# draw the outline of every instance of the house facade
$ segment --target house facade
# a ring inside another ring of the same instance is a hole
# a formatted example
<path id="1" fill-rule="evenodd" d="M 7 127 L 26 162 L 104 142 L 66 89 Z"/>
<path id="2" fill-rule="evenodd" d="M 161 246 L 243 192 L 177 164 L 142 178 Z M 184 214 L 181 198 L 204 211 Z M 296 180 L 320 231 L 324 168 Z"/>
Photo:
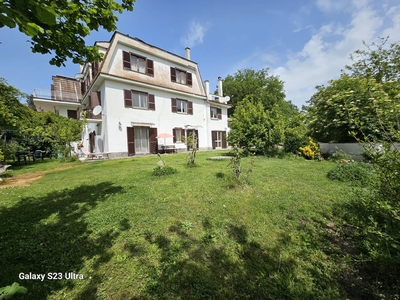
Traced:
<path id="1" fill-rule="evenodd" d="M 180 152 L 188 149 L 184 142 L 191 133 L 196 135 L 199 149 L 203 150 L 223 148 L 227 147 L 226 138 L 228 130 L 228 121 L 227 110 L 230 106 L 227 102 L 229 98 L 223 97 L 222 80 L 218 78 L 218 95 L 210 95 L 209 81 L 202 81 L 197 63 L 190 60 L 190 49 L 186 47 L 186 56 L 182 57 L 115 31 L 110 41 L 95 44 L 104 55 L 103 61 L 81 66 L 78 76 L 82 96 L 81 107 L 87 122 L 82 134 L 82 143 L 91 152 L 109 152 L 111 157 L 120 157 L 158 152 L 162 145 L 172 146 Z M 155 138 L 162 133 L 170 133 L 173 138 Z"/>

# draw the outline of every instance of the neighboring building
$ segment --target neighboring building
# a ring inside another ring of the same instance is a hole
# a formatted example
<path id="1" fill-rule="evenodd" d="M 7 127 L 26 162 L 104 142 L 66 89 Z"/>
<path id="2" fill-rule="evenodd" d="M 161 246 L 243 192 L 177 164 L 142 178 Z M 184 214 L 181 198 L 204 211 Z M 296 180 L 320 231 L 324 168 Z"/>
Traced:
<path id="1" fill-rule="evenodd" d="M 230 107 L 222 93 L 222 80 L 218 78 L 218 95 L 210 95 L 209 82 L 205 81 L 203 85 L 197 63 L 190 60 L 190 49 L 186 47 L 186 58 L 181 57 L 116 31 L 109 42 L 96 42 L 95 44 L 104 55 L 103 62 L 83 65 L 78 76 L 82 94 L 82 108 L 86 113 L 87 125 L 82 134 L 82 143 L 92 152 L 110 152 L 113 157 L 129 156 L 137 154 L 156 153 L 162 144 L 174 145 L 176 149 L 183 151 L 187 149 L 183 141 L 192 131 L 197 134 L 199 150 L 227 148 L 226 138 L 228 127 L 227 109 Z M 174 138 L 155 138 L 160 133 L 170 133 Z"/>
<path id="2" fill-rule="evenodd" d="M 57 75 L 52 77 L 53 83 L 50 90 L 40 89 L 35 89 L 33 95 L 33 101 L 36 107 L 37 111 L 52 111 L 58 115 L 75 119 L 79 119 L 81 115 L 81 103 L 82 101 L 81 84 L 77 79 Z"/>

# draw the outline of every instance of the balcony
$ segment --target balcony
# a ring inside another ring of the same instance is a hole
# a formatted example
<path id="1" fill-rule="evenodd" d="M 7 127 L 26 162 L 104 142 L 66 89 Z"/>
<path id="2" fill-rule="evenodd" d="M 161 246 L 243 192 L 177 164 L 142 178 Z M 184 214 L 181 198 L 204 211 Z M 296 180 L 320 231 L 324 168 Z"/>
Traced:
<path id="1" fill-rule="evenodd" d="M 77 94 L 79 93 L 74 93 L 64 92 L 52 90 L 38 89 L 34 89 L 33 97 L 36 98 L 52 100 L 57 101 L 71 102 L 80 103 L 82 100 L 81 95 Z"/>

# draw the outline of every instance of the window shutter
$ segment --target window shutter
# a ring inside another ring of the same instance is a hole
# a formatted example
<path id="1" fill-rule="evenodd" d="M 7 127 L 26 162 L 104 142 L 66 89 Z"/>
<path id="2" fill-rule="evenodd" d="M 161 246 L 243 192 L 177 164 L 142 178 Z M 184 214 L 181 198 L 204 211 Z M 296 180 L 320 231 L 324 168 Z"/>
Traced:
<path id="1" fill-rule="evenodd" d="M 135 154 L 135 143 L 134 132 L 134 128 L 132 127 L 127 127 L 127 136 L 128 152 L 128 156 L 131 156 Z"/>
<path id="2" fill-rule="evenodd" d="M 186 80 L 187 79 L 186 81 L 188 86 L 192 86 L 192 74 L 188 72 L 186 75 L 187 76 Z"/>
<path id="3" fill-rule="evenodd" d="M 156 137 L 157 135 L 157 128 L 149 128 L 149 132 L 150 148 L 150 153 L 153 154 L 157 154 L 158 150 L 158 141 Z"/>
<path id="4" fill-rule="evenodd" d="M 92 78 L 94 79 L 98 72 L 99 64 L 97 61 L 94 61 L 92 64 Z"/>
<path id="5" fill-rule="evenodd" d="M 196 146 L 198 150 L 199 148 L 199 137 L 198 130 L 194 130 L 194 131 L 197 141 Z"/>
<path id="6" fill-rule="evenodd" d="M 212 132 L 212 149 L 215 149 L 216 147 L 216 143 L 217 135 L 216 131 L 212 131 L 211 134 Z"/>
<path id="7" fill-rule="evenodd" d="M 81 90 L 82 96 L 85 94 L 86 90 L 85 82 L 83 81 L 81 81 Z"/>
<path id="8" fill-rule="evenodd" d="M 102 105 L 101 102 L 101 92 L 99 91 L 97 91 L 97 93 L 98 105 Z"/>
<path id="9" fill-rule="evenodd" d="M 151 76 L 154 76 L 154 64 L 153 60 L 151 60 L 147 59 L 147 68 L 146 73 Z"/>
<path id="10" fill-rule="evenodd" d="M 226 133 L 226 131 L 223 131 L 222 134 L 222 148 L 227 148 Z"/>
<path id="11" fill-rule="evenodd" d="M 151 110 L 155 110 L 155 96 L 152 94 L 148 94 L 148 109 Z"/>
<path id="12" fill-rule="evenodd" d="M 129 52 L 123 51 L 123 68 L 126 69 L 131 69 L 131 56 Z"/>
<path id="13" fill-rule="evenodd" d="M 124 99 L 125 107 L 132 107 L 132 91 L 130 90 L 124 90 Z"/>
<path id="14" fill-rule="evenodd" d="M 193 103 L 189 101 L 187 102 L 188 110 L 188 114 L 193 115 Z"/>
<path id="15" fill-rule="evenodd" d="M 177 112 L 177 103 L 176 98 L 171 98 L 171 104 L 172 112 L 175 113 Z"/>
<path id="16" fill-rule="evenodd" d="M 92 108 L 91 101 L 91 94 L 89 94 L 88 99 L 88 107 L 91 108 Z"/>
<path id="17" fill-rule="evenodd" d="M 99 106 L 98 92 L 96 91 L 92 91 L 90 94 L 90 107 L 93 108 L 97 106 L 98 104 Z"/>
<path id="18" fill-rule="evenodd" d="M 218 108 L 217 109 L 217 117 L 220 121 L 222 118 L 222 109 Z"/>
<path id="19" fill-rule="evenodd" d="M 173 134 L 172 132 L 173 138 L 173 143 L 176 143 L 176 131 L 181 129 L 175 129 L 177 128 L 173 129 Z"/>
<path id="20" fill-rule="evenodd" d="M 171 80 L 172 82 L 176 82 L 176 69 L 172 67 L 170 68 L 171 76 Z"/>

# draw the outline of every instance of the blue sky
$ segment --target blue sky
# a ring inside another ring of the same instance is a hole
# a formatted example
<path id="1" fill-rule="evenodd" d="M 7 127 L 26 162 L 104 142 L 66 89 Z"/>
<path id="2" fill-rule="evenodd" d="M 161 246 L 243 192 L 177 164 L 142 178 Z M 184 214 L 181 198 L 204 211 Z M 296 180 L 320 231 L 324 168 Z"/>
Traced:
<path id="1" fill-rule="evenodd" d="M 133 12 L 125 12 L 119 16 L 118 31 L 184 57 L 186 45 L 191 48 L 191 59 L 198 63 L 203 80 L 210 80 L 211 88 L 216 87 L 218 75 L 224 78 L 229 74 L 233 75 L 238 69 L 251 68 L 257 70 L 270 67 L 269 74 L 279 76 L 284 81 L 287 98 L 300 108 L 313 95 L 316 85 L 327 84 L 328 80 L 337 78 L 345 65 L 349 63 L 348 57 L 354 50 L 363 48 L 362 41 L 369 43 L 376 41 L 378 37 L 390 36 L 390 42 L 400 42 L 400 4 L 398 0 L 284 0 L 276 1 L 254 0 L 243 1 L 233 0 L 228 1 L 146 0 L 137 0 Z M 31 94 L 35 88 L 50 89 L 52 75 L 63 75 L 73 77 L 79 70 L 79 66 L 68 61 L 65 67 L 51 66 L 48 62 L 52 56 L 31 53 L 27 37 L 15 29 L 0 28 L 0 77 L 4 78 L 12 85 L 26 93 Z M 105 31 L 91 33 L 87 40 L 87 45 L 93 45 L 96 40 L 108 41 L 113 34 Z"/>

